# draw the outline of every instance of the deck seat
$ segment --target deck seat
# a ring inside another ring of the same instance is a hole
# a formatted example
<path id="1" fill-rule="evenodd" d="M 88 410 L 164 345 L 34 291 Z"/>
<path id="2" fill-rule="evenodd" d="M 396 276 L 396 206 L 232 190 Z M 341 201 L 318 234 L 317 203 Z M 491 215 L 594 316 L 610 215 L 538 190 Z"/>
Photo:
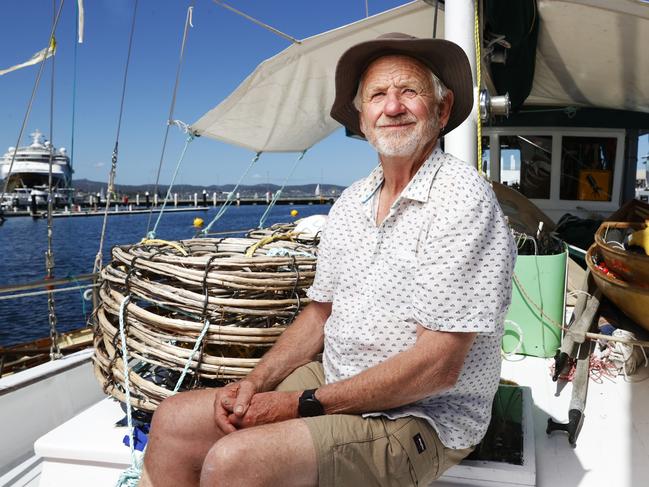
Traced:
<path id="1" fill-rule="evenodd" d="M 40 438 L 34 445 L 35 453 L 43 459 L 40 487 L 57 487 L 61 485 L 61 479 L 65 479 L 66 487 L 86 487 L 90 485 L 94 487 L 114 486 L 121 473 L 130 465 L 130 450 L 122 441 L 127 432 L 127 428 L 114 426 L 124 415 L 119 403 L 109 397 L 102 400 Z M 466 460 L 448 471 L 435 483 L 435 487 L 448 485 L 481 486 L 527 486 L 534 485 L 534 469 L 533 434 L 530 421 L 526 427 L 527 447 L 531 449 L 526 451 L 527 458 L 524 466 L 509 465 L 504 463 Z M 524 387 L 524 410 L 531 414 L 530 393 Z"/>

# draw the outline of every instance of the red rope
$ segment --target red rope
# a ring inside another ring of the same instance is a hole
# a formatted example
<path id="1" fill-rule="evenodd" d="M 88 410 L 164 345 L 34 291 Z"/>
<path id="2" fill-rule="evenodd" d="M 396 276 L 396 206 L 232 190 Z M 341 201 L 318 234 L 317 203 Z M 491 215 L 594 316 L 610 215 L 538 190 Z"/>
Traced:
<path id="1" fill-rule="evenodd" d="M 607 357 L 601 358 L 591 355 L 589 359 L 589 378 L 596 383 L 603 383 L 604 378 L 614 381 L 618 374 L 618 369 Z M 570 358 L 569 361 L 569 367 L 567 371 L 559 375 L 559 379 L 567 382 L 571 382 L 573 381 L 576 368 L 576 359 Z M 550 375 L 554 377 L 555 366 L 553 362 L 550 368 Z"/>

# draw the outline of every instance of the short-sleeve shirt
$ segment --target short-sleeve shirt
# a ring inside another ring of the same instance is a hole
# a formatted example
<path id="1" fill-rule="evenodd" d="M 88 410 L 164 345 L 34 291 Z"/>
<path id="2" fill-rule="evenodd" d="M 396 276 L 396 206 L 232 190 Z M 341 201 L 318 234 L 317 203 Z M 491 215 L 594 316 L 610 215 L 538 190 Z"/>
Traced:
<path id="1" fill-rule="evenodd" d="M 492 402 L 498 385 L 501 365 L 500 347 L 504 318 L 511 300 L 511 278 L 517 252 L 510 230 L 491 187 L 472 167 L 444 152 L 437 146 L 392 205 L 386 218 L 377 226 L 372 203 L 383 182 L 383 172 L 380 165 L 366 178 L 348 187 L 332 207 L 320 242 L 316 277 L 307 295 L 317 302 L 332 302 L 332 311 L 325 325 L 323 363 L 327 383 L 347 379 L 415 345 L 418 324 L 428 329 L 449 332 L 478 332 L 456 384 L 449 390 L 395 409 L 367 413 L 396 418 L 410 415 L 425 418 L 437 431 L 442 442 L 449 448 L 466 448 L 477 444 L 485 434 L 490 419 Z"/>

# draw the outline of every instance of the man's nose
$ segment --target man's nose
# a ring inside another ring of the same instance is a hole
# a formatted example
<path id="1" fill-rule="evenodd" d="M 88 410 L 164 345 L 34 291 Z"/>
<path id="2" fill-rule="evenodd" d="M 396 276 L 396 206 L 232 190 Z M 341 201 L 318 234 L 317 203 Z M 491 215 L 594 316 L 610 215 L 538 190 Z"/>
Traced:
<path id="1" fill-rule="evenodd" d="M 405 108 L 401 101 L 398 91 L 388 91 L 384 107 L 384 114 L 388 116 L 397 116 L 402 114 L 405 112 Z"/>

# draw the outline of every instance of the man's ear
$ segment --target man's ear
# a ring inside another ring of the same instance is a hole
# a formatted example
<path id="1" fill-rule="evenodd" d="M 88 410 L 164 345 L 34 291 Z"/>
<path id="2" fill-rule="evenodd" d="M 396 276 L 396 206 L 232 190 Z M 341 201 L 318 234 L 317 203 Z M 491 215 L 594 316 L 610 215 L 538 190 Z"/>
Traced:
<path id="1" fill-rule="evenodd" d="M 440 127 L 445 127 L 447 124 L 450 117 L 452 108 L 454 101 L 454 95 L 452 91 L 448 90 L 446 94 L 439 104 L 439 121 Z"/>

